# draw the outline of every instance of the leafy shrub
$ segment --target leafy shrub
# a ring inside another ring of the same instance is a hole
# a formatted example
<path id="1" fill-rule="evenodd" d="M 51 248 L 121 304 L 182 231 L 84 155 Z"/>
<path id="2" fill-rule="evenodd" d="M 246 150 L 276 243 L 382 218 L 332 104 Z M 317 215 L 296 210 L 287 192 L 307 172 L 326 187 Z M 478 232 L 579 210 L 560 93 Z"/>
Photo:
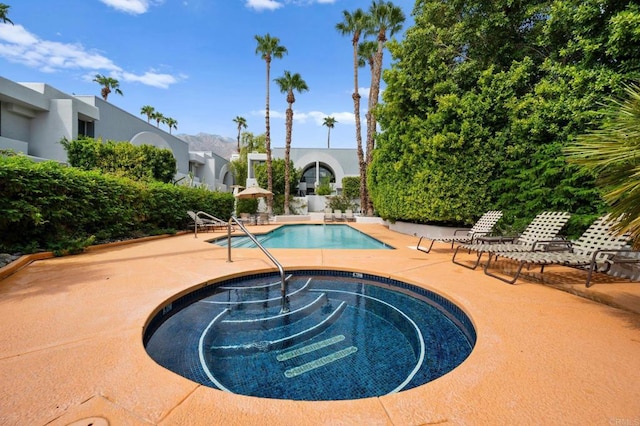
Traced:
<path id="1" fill-rule="evenodd" d="M 349 198 L 354 199 L 360 197 L 360 176 L 347 176 L 342 179 L 342 190 L 343 194 Z"/>
<path id="2" fill-rule="evenodd" d="M 148 145 L 135 146 L 129 142 L 120 142 L 108 141 L 104 143 L 89 137 L 83 137 L 76 140 L 69 141 L 65 138 L 60 142 L 66 150 L 68 159 L 70 165 L 86 170 L 97 170 L 119 176 L 128 177 L 135 180 L 156 180 L 167 183 L 173 179 L 176 171 L 176 161 L 171 150 Z"/>
<path id="3" fill-rule="evenodd" d="M 343 194 L 339 195 L 327 197 L 327 207 L 328 207 L 334 210 L 338 209 L 344 211 L 349 210 L 353 210 L 355 206 L 351 198 Z"/>
<path id="4" fill-rule="evenodd" d="M 316 194 L 319 195 L 324 196 L 329 195 L 332 193 L 332 189 L 329 176 L 325 176 L 321 178 L 320 183 L 316 189 Z"/>
<path id="5" fill-rule="evenodd" d="M 36 163 L 23 156 L 0 156 L 0 233 L 3 237 L 0 243 L 0 250 L 10 252 L 32 252 L 40 250 L 53 250 L 59 253 L 76 252 L 84 246 L 92 243 L 157 234 L 162 230 L 187 229 L 190 220 L 186 214 L 187 210 L 202 210 L 221 218 L 229 218 L 233 209 L 234 199 L 232 194 L 213 192 L 197 188 L 190 188 L 157 182 L 145 183 L 92 171 L 86 171 L 64 166 L 52 161 Z"/>

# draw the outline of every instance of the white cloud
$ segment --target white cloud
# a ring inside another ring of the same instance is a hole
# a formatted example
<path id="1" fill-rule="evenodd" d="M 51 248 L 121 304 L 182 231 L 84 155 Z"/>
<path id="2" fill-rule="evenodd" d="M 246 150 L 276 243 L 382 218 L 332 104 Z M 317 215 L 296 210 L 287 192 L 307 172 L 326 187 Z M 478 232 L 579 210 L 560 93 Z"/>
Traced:
<path id="1" fill-rule="evenodd" d="M 296 114 L 300 114 L 300 118 L 303 122 L 307 119 L 311 119 L 317 126 L 322 126 L 325 118 L 330 116 L 336 119 L 337 123 L 348 124 L 354 124 L 355 122 L 354 114 L 351 112 L 337 112 L 327 113 L 319 111 L 311 111 L 307 113 L 294 113 L 294 121 L 296 118 Z"/>
<path id="2" fill-rule="evenodd" d="M 137 75 L 129 72 L 120 72 L 114 73 L 115 77 L 119 80 L 127 82 L 137 82 L 149 86 L 166 89 L 171 85 L 177 83 L 180 79 L 184 79 L 185 77 L 178 78 L 169 74 L 158 73 L 151 70 L 141 75 Z"/>
<path id="3" fill-rule="evenodd" d="M 139 14 L 146 13 L 152 5 L 163 3 L 161 1 L 153 0 L 99 0 L 104 4 L 113 8 L 119 11 L 132 14 Z"/>
<path id="4" fill-rule="evenodd" d="M 17 63 L 49 73 L 72 69 L 77 69 L 90 71 L 92 79 L 97 72 L 107 72 L 119 80 L 131 82 L 138 82 L 145 85 L 162 88 L 166 88 L 187 77 L 160 73 L 151 70 L 139 75 L 124 70 L 107 57 L 96 51 L 87 49 L 80 43 L 65 43 L 43 40 L 32 34 L 20 25 L 0 24 L 0 56 L 12 62 Z"/>
<path id="5" fill-rule="evenodd" d="M 246 7 L 253 9 L 257 11 L 268 10 L 275 10 L 281 7 L 283 7 L 283 3 L 273 0 L 246 0 Z"/>
<path id="6" fill-rule="evenodd" d="M 294 121 L 300 123 L 306 123 L 310 121 L 319 126 L 322 126 L 325 117 L 331 116 L 336 119 L 338 123 L 347 124 L 355 124 L 355 115 L 351 112 L 339 112 L 327 113 L 319 111 L 315 111 L 303 112 L 294 110 Z M 286 118 L 285 112 L 282 112 L 274 110 L 270 110 L 270 118 L 275 119 L 280 119 L 285 120 Z M 255 116 L 265 117 L 265 110 L 261 110 L 259 111 L 253 111 L 251 114 Z"/>

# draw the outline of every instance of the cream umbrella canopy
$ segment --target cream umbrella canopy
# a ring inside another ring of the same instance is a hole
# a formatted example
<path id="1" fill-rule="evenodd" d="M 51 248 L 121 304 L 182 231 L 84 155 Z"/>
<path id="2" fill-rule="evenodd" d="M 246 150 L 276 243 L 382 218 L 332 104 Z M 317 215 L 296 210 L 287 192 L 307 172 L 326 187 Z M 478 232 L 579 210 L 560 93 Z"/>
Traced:
<path id="1" fill-rule="evenodd" d="M 253 186 L 247 188 L 240 192 L 235 195 L 236 199 L 253 199 L 269 197 L 273 196 L 272 192 L 257 186 Z M 258 223 L 258 216 L 256 211 L 253 219 L 253 223 L 256 224 Z"/>
<path id="2" fill-rule="evenodd" d="M 269 197 L 274 195 L 273 193 L 267 190 L 257 186 L 253 186 L 245 189 L 234 196 L 238 199 L 257 198 Z"/>

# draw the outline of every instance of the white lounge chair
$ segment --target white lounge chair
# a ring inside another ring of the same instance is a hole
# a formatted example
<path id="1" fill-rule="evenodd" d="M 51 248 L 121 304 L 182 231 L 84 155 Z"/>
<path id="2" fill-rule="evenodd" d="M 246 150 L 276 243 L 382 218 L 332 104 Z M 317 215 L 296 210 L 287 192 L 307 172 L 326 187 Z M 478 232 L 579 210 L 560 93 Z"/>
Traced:
<path id="1" fill-rule="evenodd" d="M 540 265 L 542 274 L 546 265 L 560 265 L 587 269 L 586 287 L 590 287 L 593 272 L 607 272 L 614 263 L 640 263 L 640 258 L 627 255 L 631 253 L 638 253 L 628 248 L 628 235 L 618 235 L 612 228 L 616 222 L 610 221 L 607 215 L 598 219 L 574 242 L 566 242 L 565 251 L 511 253 L 507 252 L 490 253 L 488 261 L 484 268 L 485 274 L 510 284 L 514 284 L 520 275 L 522 268 L 526 265 Z M 517 262 L 518 266 L 514 276 L 510 278 L 505 278 L 488 271 L 493 257 L 496 261 L 499 257 Z"/>
<path id="2" fill-rule="evenodd" d="M 457 247 L 452 258 L 453 263 L 472 269 L 475 269 L 479 264 L 483 253 L 508 252 L 527 252 L 544 250 L 546 246 L 557 239 L 558 234 L 571 216 L 568 212 L 543 212 L 536 216 L 519 237 L 489 237 L 487 238 L 479 237 L 475 243 L 467 244 L 462 244 Z M 475 251 L 477 254 L 476 262 L 470 265 L 455 260 L 460 250 L 465 250 L 469 252 Z"/>
<path id="3" fill-rule="evenodd" d="M 187 213 L 194 223 L 194 232 L 197 230 L 203 231 L 207 231 L 211 230 L 215 231 L 217 229 L 223 230 L 227 230 L 228 223 L 214 216 L 202 211 L 196 213 L 192 211 L 187 211 Z M 233 226 L 231 230 L 234 230 Z"/>
<path id="4" fill-rule="evenodd" d="M 490 234 L 495 225 L 502 216 L 502 211 L 488 211 L 481 216 L 471 229 L 461 229 L 455 230 L 453 235 L 447 236 L 421 236 L 416 247 L 417 249 L 428 254 L 436 241 L 441 242 L 451 243 L 452 250 L 454 243 L 469 243 L 474 242 L 477 237 Z M 423 239 L 431 240 L 431 243 L 428 248 L 423 248 L 419 245 Z"/>

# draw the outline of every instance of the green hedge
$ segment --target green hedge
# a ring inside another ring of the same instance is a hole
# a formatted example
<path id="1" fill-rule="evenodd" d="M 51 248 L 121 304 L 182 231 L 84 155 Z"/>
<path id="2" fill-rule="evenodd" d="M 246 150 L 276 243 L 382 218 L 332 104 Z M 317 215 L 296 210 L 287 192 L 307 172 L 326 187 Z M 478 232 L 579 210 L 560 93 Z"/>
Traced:
<path id="1" fill-rule="evenodd" d="M 156 182 L 144 183 L 91 171 L 86 171 L 64 166 L 52 161 L 36 163 L 23 156 L 0 156 L 0 250 L 7 252 L 33 252 L 41 250 L 51 250 L 59 252 L 76 251 L 89 244 L 100 242 L 173 232 L 189 228 L 189 220 L 186 210 L 204 211 L 224 219 L 229 218 L 233 210 L 234 198 L 231 194 Z"/>
<path id="2" fill-rule="evenodd" d="M 360 176 L 347 176 L 342 179 L 342 192 L 346 197 L 350 198 L 355 199 L 360 197 Z"/>

